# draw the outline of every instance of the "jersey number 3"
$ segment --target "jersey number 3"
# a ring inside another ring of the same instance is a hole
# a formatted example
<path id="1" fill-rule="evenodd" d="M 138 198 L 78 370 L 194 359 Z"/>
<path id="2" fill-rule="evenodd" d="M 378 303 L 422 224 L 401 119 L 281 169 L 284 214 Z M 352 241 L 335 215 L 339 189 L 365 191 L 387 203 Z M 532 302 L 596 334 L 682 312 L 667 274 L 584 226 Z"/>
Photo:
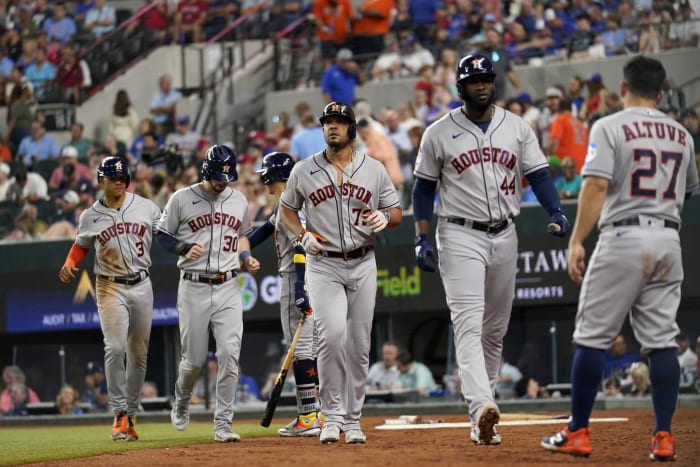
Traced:
<path id="1" fill-rule="evenodd" d="M 654 178 L 657 173 L 657 168 L 658 160 L 655 152 L 647 149 L 635 149 L 633 155 L 634 161 L 645 166 L 636 169 L 631 175 L 631 195 L 640 197 L 655 198 L 657 194 L 657 190 L 652 186 L 657 185 L 656 181 L 647 182 L 653 187 L 643 187 L 643 179 L 648 178 Z M 676 189 L 676 183 L 683 155 L 681 153 L 661 151 L 661 164 L 673 163 L 670 179 L 667 186 L 662 195 L 664 200 L 675 200 L 677 196 Z"/>

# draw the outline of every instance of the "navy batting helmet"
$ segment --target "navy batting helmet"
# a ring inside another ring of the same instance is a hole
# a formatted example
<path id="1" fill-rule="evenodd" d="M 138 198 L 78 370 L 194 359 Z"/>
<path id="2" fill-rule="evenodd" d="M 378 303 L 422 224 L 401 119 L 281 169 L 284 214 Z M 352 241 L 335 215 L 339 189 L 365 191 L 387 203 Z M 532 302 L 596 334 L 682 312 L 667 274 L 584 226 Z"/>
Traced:
<path id="1" fill-rule="evenodd" d="M 125 177 L 125 183 L 127 187 L 130 183 L 131 178 L 129 171 L 128 162 L 120 157 L 115 156 L 111 156 L 104 159 L 100 164 L 97 171 L 98 180 L 103 177 L 111 178 L 114 177 Z"/>
<path id="2" fill-rule="evenodd" d="M 206 180 L 215 180 L 223 182 L 235 182 L 238 178 L 236 167 L 236 157 L 234 151 L 227 146 L 221 145 L 213 145 L 207 150 L 202 168 L 202 177 Z"/>
<path id="3" fill-rule="evenodd" d="M 456 72 L 456 76 L 457 88 L 460 98 L 464 99 L 463 94 L 463 89 L 460 83 L 461 80 L 474 76 L 481 75 L 491 76 L 494 80 L 496 75 L 492 62 L 485 56 L 478 54 L 471 54 L 464 57 L 459 61 Z"/>
<path id="4" fill-rule="evenodd" d="M 261 180 L 264 185 L 268 185 L 276 181 L 284 181 L 288 180 L 291 171 L 294 164 L 293 158 L 288 154 L 284 152 L 272 152 L 264 157 L 262 161 L 262 168 L 256 171 L 261 176 Z"/>
<path id="5" fill-rule="evenodd" d="M 350 140 L 355 139 L 357 126 L 356 122 L 356 118 L 353 110 L 350 106 L 343 103 L 335 101 L 328 104 L 324 107 L 323 113 L 319 120 L 322 125 L 327 118 L 333 116 L 338 116 L 343 118 L 348 121 L 350 125 L 348 133 Z"/>

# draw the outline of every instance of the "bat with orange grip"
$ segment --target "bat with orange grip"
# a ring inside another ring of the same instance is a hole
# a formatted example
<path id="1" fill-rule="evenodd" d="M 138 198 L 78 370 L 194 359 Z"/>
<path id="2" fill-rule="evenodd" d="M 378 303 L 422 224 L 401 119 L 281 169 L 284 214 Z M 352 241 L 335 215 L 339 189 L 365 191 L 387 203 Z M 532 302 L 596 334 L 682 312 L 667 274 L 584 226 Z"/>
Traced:
<path id="1" fill-rule="evenodd" d="M 301 317 L 300 321 L 288 350 L 281 369 L 277 376 L 275 383 L 261 420 L 260 425 L 264 427 L 269 427 L 280 398 L 289 368 L 293 359 L 295 349 L 301 334 L 302 328 L 308 315 L 304 314 Z"/>

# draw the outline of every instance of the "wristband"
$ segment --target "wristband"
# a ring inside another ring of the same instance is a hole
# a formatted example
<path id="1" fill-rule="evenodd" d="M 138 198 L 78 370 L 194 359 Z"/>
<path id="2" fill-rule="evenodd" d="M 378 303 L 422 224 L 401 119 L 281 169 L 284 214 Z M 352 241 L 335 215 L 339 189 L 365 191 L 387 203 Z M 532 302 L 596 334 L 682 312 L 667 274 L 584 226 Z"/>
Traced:
<path id="1" fill-rule="evenodd" d="M 386 209 L 388 210 L 384 210 L 383 212 L 387 219 L 387 225 L 391 223 L 391 215 L 390 210 Z"/>
<path id="2" fill-rule="evenodd" d="M 240 252 L 239 256 L 242 262 L 245 262 L 251 255 L 250 251 L 246 251 L 248 250 Z"/>

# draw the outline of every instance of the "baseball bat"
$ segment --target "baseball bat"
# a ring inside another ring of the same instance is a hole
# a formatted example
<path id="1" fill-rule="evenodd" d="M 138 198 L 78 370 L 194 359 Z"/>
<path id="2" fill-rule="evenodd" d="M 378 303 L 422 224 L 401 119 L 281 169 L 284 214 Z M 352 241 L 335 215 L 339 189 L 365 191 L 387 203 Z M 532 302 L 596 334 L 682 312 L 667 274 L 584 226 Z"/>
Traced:
<path id="1" fill-rule="evenodd" d="M 281 369 L 277 376 L 275 383 L 261 420 L 260 425 L 264 427 L 269 427 L 281 395 L 288 371 L 293 358 L 294 352 L 302 330 L 307 315 L 303 314 L 291 343 L 289 347 Z"/>
<path id="2" fill-rule="evenodd" d="M 561 231 L 561 227 L 557 224 L 555 223 L 551 223 L 549 224 L 548 225 L 548 231 L 549 233 L 553 233 L 555 232 L 557 233 Z"/>

